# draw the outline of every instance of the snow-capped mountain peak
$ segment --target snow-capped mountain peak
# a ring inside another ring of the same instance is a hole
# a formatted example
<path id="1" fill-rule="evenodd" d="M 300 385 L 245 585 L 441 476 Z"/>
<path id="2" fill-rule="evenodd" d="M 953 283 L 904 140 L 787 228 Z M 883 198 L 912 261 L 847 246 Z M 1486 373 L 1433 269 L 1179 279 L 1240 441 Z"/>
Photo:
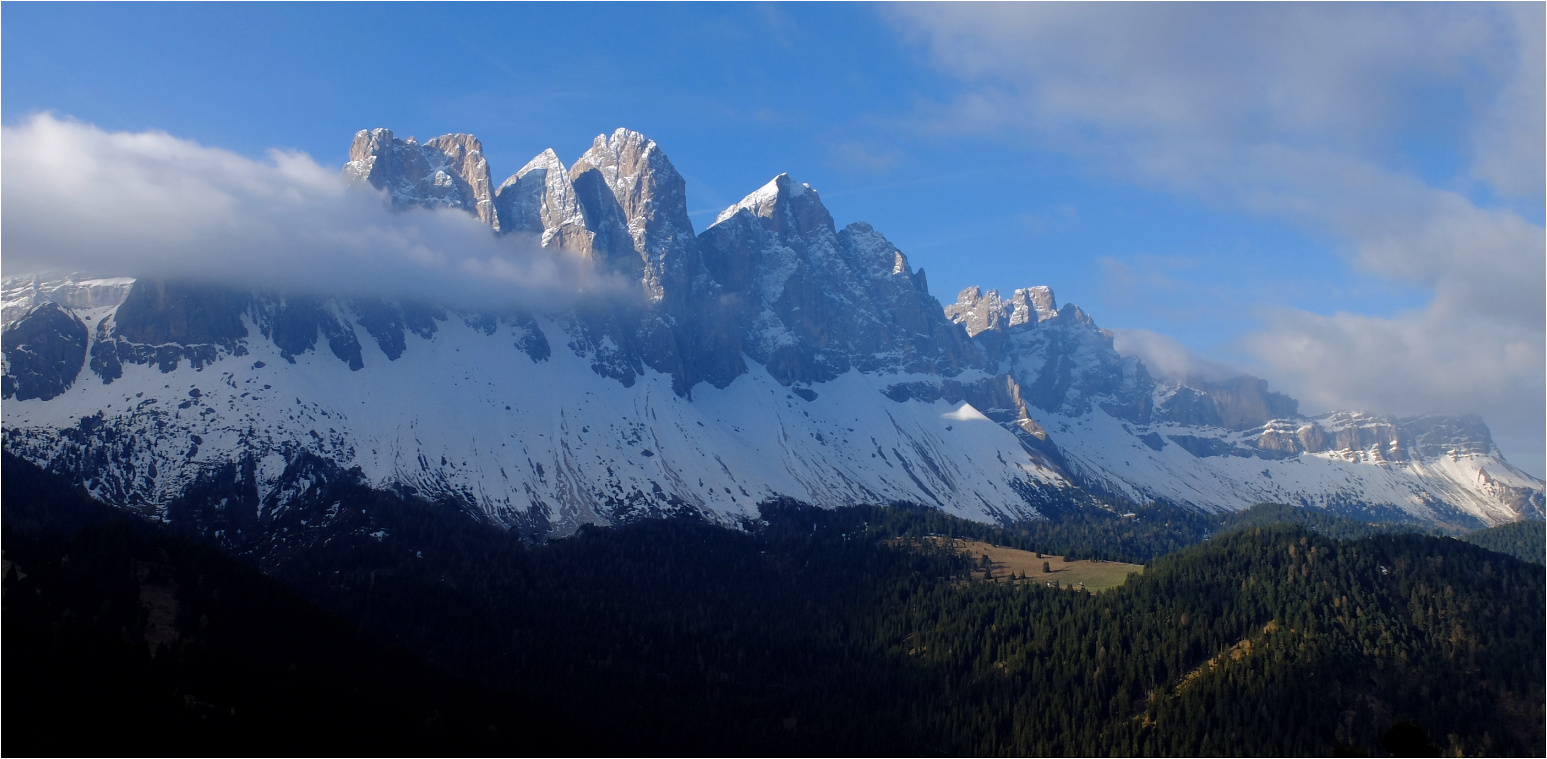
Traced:
<path id="1" fill-rule="evenodd" d="M 1051 504 L 1067 504 L 1071 487 L 1135 502 L 1156 499 L 1213 511 L 1272 501 L 1465 525 L 1543 517 L 1543 484 L 1503 461 L 1480 419 L 1446 417 L 1393 418 L 1355 412 L 1301 416 L 1295 402 L 1256 379 L 1164 381 L 1113 348 L 1112 335 L 1044 286 L 1017 289 L 1007 298 L 971 287 L 943 308 L 900 248 L 862 221 L 838 229 L 816 190 L 781 173 L 696 234 L 687 216 L 685 183 L 658 144 L 629 129 L 603 135 L 569 167 L 547 149 L 494 189 L 480 143 L 469 135 L 446 135 L 421 143 L 378 128 L 356 134 L 344 176 L 382 191 L 393 207 L 449 207 L 484 219 L 493 234 L 523 234 L 638 282 L 640 298 L 557 313 L 476 312 L 452 303 L 430 304 L 243 291 L 180 282 L 13 277 L 4 280 L 4 443 L 6 450 L 73 477 L 109 503 L 219 531 L 272 529 L 276 516 L 344 477 L 454 503 L 495 523 L 538 534 L 561 533 L 582 525 L 687 511 L 727 523 L 755 514 L 758 501 L 784 495 L 820 505 L 907 500 L 983 521 L 1034 517 Z"/>

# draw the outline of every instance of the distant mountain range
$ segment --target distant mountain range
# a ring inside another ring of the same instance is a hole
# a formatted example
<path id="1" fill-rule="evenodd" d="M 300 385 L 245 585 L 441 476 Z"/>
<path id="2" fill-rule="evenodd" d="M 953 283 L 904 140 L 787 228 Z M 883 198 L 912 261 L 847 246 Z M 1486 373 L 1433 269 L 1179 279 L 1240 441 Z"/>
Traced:
<path id="1" fill-rule="evenodd" d="M 637 285 L 637 297 L 585 299 L 559 312 L 250 291 L 205 283 L 43 275 L 7 276 L 4 281 L 4 449 L 81 483 L 106 503 L 228 537 L 316 527 L 329 521 L 328 485 L 345 482 L 416 494 L 534 536 L 566 534 L 582 525 L 688 512 L 725 525 L 757 516 L 757 503 L 783 495 L 820 506 L 907 501 L 983 522 L 1031 518 L 1059 509 L 1162 500 L 1207 511 L 1236 510 L 1261 501 L 1469 528 L 1544 517 L 1543 482 L 1506 463 L 1479 417 L 1396 418 L 1348 410 L 1310 417 L 1259 378 L 1176 382 L 1153 378 L 1141 362 L 1114 351 L 1111 334 L 1044 286 L 1002 294 L 971 287 L 943 308 L 901 251 L 865 222 L 838 229 L 815 190 L 781 174 L 696 232 L 688 218 L 684 180 L 655 142 L 627 129 L 602 137 L 568 168 L 550 149 L 497 186 L 474 136 L 450 134 L 421 143 L 378 129 L 357 133 L 343 174 L 398 207 L 444 207 L 474 215 L 498 235 L 521 235 Z"/>

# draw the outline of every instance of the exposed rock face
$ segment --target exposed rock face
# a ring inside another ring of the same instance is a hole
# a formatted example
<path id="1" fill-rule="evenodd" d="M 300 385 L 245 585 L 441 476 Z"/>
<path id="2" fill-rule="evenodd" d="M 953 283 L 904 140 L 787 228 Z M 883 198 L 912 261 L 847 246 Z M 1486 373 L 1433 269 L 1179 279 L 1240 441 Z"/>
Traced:
<path id="1" fill-rule="evenodd" d="M 255 303 L 261 332 L 279 347 L 281 357 L 293 365 L 295 357 L 314 350 L 320 336 L 325 339 L 331 352 L 356 372 L 364 367 L 360 342 L 348 319 L 339 314 L 334 304 L 312 297 L 290 295 L 262 301 Z"/>
<path id="2" fill-rule="evenodd" d="M 886 370 L 954 374 L 983 361 L 962 330 L 945 319 L 937 301 L 929 295 L 923 272 L 915 273 L 900 252 L 867 224 L 853 224 L 838 233 L 816 192 L 781 175 L 728 210 L 698 238 L 704 265 L 724 297 L 741 306 L 742 348 L 750 358 L 766 366 L 782 383 L 821 382 L 853 369 L 865 372 Z"/>
<path id="3" fill-rule="evenodd" d="M 1287 415 L 1259 426 L 1260 435 L 1253 443 L 1260 449 L 1292 454 L 1305 453 L 1341 452 L 1373 461 L 1400 462 L 1455 458 L 1465 455 L 1497 455 L 1498 451 L 1485 424 L 1478 416 L 1426 416 L 1407 418 L 1393 418 L 1358 412 L 1333 412 L 1309 419 Z"/>
<path id="4" fill-rule="evenodd" d="M 595 138 L 592 147 L 568 171 L 550 149 L 502 184 L 496 202 L 504 231 L 537 234 L 545 245 L 562 248 L 597 266 L 639 282 L 643 306 L 575 314 L 576 347 L 594 357 L 596 371 L 629 384 L 646 367 L 672 375 L 678 392 L 686 394 L 700 381 L 720 388 L 748 370 L 744 356 L 764 365 L 783 383 L 823 381 L 856 367 L 862 370 L 931 368 L 951 372 L 982 363 L 965 335 L 941 315 L 922 272 L 915 273 L 899 251 L 868 225 L 856 224 L 839 232 L 816 193 L 782 175 L 725 212 L 711 229 L 695 236 L 688 216 L 683 179 L 656 143 L 633 131 L 622 130 Z"/>
<path id="5" fill-rule="evenodd" d="M 1275 419 L 1296 417 L 1299 402 L 1287 396 L 1268 390 L 1266 381 L 1253 377 L 1241 376 L 1219 381 L 1189 379 L 1186 384 L 1160 383 L 1156 389 L 1155 419 L 1183 424 L 1213 426 L 1239 430 L 1258 427 Z"/>
<path id="6" fill-rule="evenodd" d="M 554 152 L 548 148 L 500 185 L 496 198 L 496 205 L 501 231 L 509 233 L 530 233 L 538 236 L 542 245 L 558 247 L 575 252 L 590 260 L 594 235 L 586 226 L 586 221 L 567 170 Z"/>
<path id="7" fill-rule="evenodd" d="M 0 381 L 0 397 L 22 401 L 33 399 L 49 400 L 62 393 L 72 385 L 85 360 L 88 338 L 87 328 L 79 318 L 52 302 L 44 302 L 3 330 L 0 340 L 6 365 L 4 377 Z"/>
<path id="8" fill-rule="evenodd" d="M 682 289 L 691 273 L 688 263 L 695 236 L 687 213 L 685 182 L 653 140 L 627 129 L 619 129 L 609 138 L 598 135 L 591 148 L 570 168 L 570 175 L 590 228 L 596 233 L 595 247 L 605 251 L 608 263 L 617 270 L 638 275 L 646 296 L 654 302 L 664 298 L 668 289 Z"/>
<path id="9" fill-rule="evenodd" d="M 396 139 L 388 128 L 358 131 L 351 146 L 349 162 L 343 167 L 346 178 L 355 183 L 366 183 L 378 189 L 386 189 L 394 206 L 450 207 L 469 211 L 495 230 L 500 229 L 487 164 L 482 154 L 481 143 L 470 134 L 448 134 L 434 138 L 421 145 L 412 136 L 405 140 Z"/>
<path id="10" fill-rule="evenodd" d="M 982 292 L 974 286 L 961 292 L 957 303 L 945 309 L 945 313 L 970 332 L 988 359 L 990 370 L 1005 372 L 1016 379 L 1027 402 L 1043 410 L 1077 416 L 1086 412 L 1097 402 L 1116 417 L 1147 423 L 1153 407 L 1151 396 L 1155 383 L 1140 362 L 1119 356 L 1112 346 L 1112 335 L 1098 328 L 1078 306 L 1067 305 L 1061 310 L 1052 310 L 1055 303 L 1051 290 L 1045 287 L 1017 289 L 1008 301 L 1002 300 L 997 291 Z"/>
<path id="11" fill-rule="evenodd" d="M 222 354 L 239 356 L 245 354 L 244 339 L 248 334 L 243 317 L 252 302 L 249 294 L 220 287 L 145 281 L 138 282 L 110 319 L 99 321 L 90 352 L 90 368 L 106 385 L 121 377 L 125 365 L 157 365 L 165 372 L 174 369 L 184 360 L 198 370 L 218 359 Z"/>
<path id="12" fill-rule="evenodd" d="M 974 286 L 965 289 L 959 294 L 957 302 L 945 307 L 945 316 L 963 325 L 970 336 L 976 336 L 984 331 L 1005 329 L 1023 324 L 1037 322 L 1052 318 L 1057 314 L 1056 301 L 1050 288 L 1045 286 L 1016 289 L 1009 300 L 1002 300 L 997 290 L 991 290 L 984 294 L 979 287 Z"/>

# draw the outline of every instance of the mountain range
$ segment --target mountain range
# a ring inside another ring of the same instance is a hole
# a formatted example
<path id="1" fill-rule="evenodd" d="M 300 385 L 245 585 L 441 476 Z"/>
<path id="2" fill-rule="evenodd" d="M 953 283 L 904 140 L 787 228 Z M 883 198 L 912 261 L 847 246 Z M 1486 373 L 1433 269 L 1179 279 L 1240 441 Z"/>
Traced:
<path id="1" fill-rule="evenodd" d="M 572 255 L 581 266 L 628 283 L 625 294 L 578 298 L 570 307 L 540 311 L 375 297 L 335 297 L 249 290 L 227 284 L 40 273 L 4 279 L 4 449 L 82 484 L 101 501 L 157 519 L 188 522 L 219 539 L 283 541 L 342 522 L 328 485 L 345 481 L 421 497 L 535 537 L 569 534 L 581 526 L 684 513 L 729 526 L 758 516 L 757 504 L 782 497 L 824 506 L 909 502 L 986 523 L 1034 518 L 1072 507 L 1123 508 L 1156 500 L 1206 511 L 1235 510 L 1263 502 L 1469 528 L 1544 517 L 1544 483 L 1505 462 L 1480 417 L 1393 417 L 1354 410 L 1309 416 L 1259 378 L 1165 380 L 1113 348 L 1113 335 L 1043 285 L 1003 294 L 970 287 L 943 307 L 902 252 L 863 221 L 838 228 L 816 190 L 781 173 L 696 232 L 687 213 L 685 182 L 657 143 L 628 129 L 601 136 L 569 167 L 549 149 L 497 185 L 476 137 L 456 133 L 421 142 L 376 129 L 356 133 L 343 177 L 398 209 L 422 207 L 475 216 L 493 234 Z"/>

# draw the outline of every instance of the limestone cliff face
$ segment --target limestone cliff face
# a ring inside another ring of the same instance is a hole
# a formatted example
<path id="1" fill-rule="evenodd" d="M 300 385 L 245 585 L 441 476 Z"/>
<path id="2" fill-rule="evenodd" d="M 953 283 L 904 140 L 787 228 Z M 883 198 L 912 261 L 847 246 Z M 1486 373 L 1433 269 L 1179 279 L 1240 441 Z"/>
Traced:
<path id="1" fill-rule="evenodd" d="M 0 287 L 0 299 L 3 303 L 3 325 L 8 326 L 44 303 L 52 302 L 73 310 L 89 310 L 115 307 L 124 301 L 135 280 L 125 277 L 103 278 L 80 274 L 55 275 L 46 276 L 30 275 L 5 277 Z"/>
<path id="2" fill-rule="evenodd" d="M 349 162 L 344 166 L 344 174 L 352 183 L 362 183 L 387 191 L 394 206 L 450 207 L 469 211 L 496 231 L 500 228 L 486 161 L 483 156 L 481 143 L 470 134 L 448 134 L 434 138 L 421 145 L 413 137 L 398 140 L 388 128 L 358 131 L 351 146 Z"/>
<path id="3" fill-rule="evenodd" d="M 496 195 L 496 207 L 500 222 L 500 231 L 508 233 L 530 233 L 538 236 L 542 245 L 564 248 L 591 261 L 594 234 L 586 226 L 586 221 L 567 170 L 554 151 L 548 149 L 534 158 L 515 174 L 501 184 Z"/>
<path id="4" fill-rule="evenodd" d="M 1480 418 L 1435 416 L 1399 418 L 1346 410 L 1308 418 L 1299 414 L 1297 400 L 1273 391 L 1260 378 L 1162 380 L 1152 377 L 1141 362 L 1117 354 L 1109 334 L 1073 305 L 1057 309 L 1047 288 L 1021 288 L 1010 300 L 972 286 L 944 311 L 971 334 L 987 359 L 987 371 L 1003 373 L 1014 386 L 1025 417 L 1045 432 L 1050 463 L 1087 489 L 1130 497 L 1162 498 L 1201 505 L 1235 499 L 1278 500 L 1335 509 L 1385 503 L 1422 518 L 1458 525 L 1542 517 L 1544 497 L 1540 482 L 1505 463 Z M 1364 466 L 1351 472 L 1334 468 L 1348 463 Z M 914 398 L 920 389 L 897 390 Z"/>
<path id="5" fill-rule="evenodd" d="M 1221 380 L 1188 379 L 1185 383 L 1161 383 L 1157 388 L 1156 419 L 1184 424 L 1213 426 L 1236 430 L 1258 427 L 1275 419 L 1297 417 L 1298 402 L 1288 396 L 1268 390 L 1267 382 L 1256 377 L 1240 376 Z"/>
<path id="6" fill-rule="evenodd" d="M 655 142 L 636 132 L 620 128 L 610 136 L 598 136 L 591 147 L 569 170 L 589 227 L 596 235 L 594 245 L 613 269 L 637 276 L 646 297 L 655 302 L 665 298 L 668 289 L 682 289 L 690 276 L 694 233 L 687 213 L 685 181 Z"/>
<path id="7" fill-rule="evenodd" d="M 970 336 L 976 336 L 984 331 L 1006 329 L 1024 324 L 1037 322 L 1052 318 L 1057 315 L 1056 301 L 1050 287 L 1036 286 L 1014 290 L 1009 299 L 1002 299 L 997 290 L 990 290 L 986 294 L 977 286 L 964 289 L 958 296 L 958 302 L 945 306 L 945 316 L 963 325 Z"/>
<path id="8" fill-rule="evenodd" d="M 703 264 L 723 296 L 738 304 L 743 350 L 783 383 L 822 382 L 851 370 L 924 372 L 952 375 L 983 361 L 961 329 L 945 319 L 937 301 L 929 295 L 923 272 L 914 272 L 902 253 L 867 224 L 852 224 L 839 233 L 816 191 L 782 174 L 729 209 L 699 239 Z"/>
<path id="9" fill-rule="evenodd" d="M 1002 299 L 997 291 L 983 292 L 974 286 L 963 291 L 957 302 L 944 311 L 967 330 L 986 356 L 990 370 L 1008 374 L 1016 379 L 1027 402 L 1046 411 L 1072 415 L 1081 415 L 1098 405 L 1118 418 L 1147 424 L 1153 411 L 1152 395 L 1156 383 L 1139 361 L 1120 356 L 1112 346 L 1112 334 L 1100 329 L 1080 307 L 1069 304 L 1058 310 L 1051 290 L 1045 287 L 1017 289 L 1009 300 Z"/>
<path id="10" fill-rule="evenodd" d="M 1276 419 L 1297 417 L 1297 401 L 1268 389 L 1266 381 L 1248 375 L 1220 380 L 1165 381 L 1152 377 L 1140 362 L 1117 354 L 1110 333 L 1101 329 L 1076 305 L 1058 309 L 1051 288 L 1039 286 L 1018 289 L 1006 300 L 996 291 L 970 287 L 961 292 L 957 302 L 944 308 L 945 314 L 966 329 L 991 361 L 1023 382 L 1028 397 L 1038 408 L 1072 414 L 1084 413 L 1094 403 L 1123 420 L 1144 424 L 1161 422 L 1239 430 L 1256 428 Z"/>
<path id="11" fill-rule="evenodd" d="M 1483 420 L 1475 416 L 1448 416 L 1390 417 L 1360 412 L 1339 411 L 1310 418 L 1287 415 L 1260 425 L 1255 445 L 1260 448 L 1286 454 L 1337 452 L 1364 460 L 1382 462 L 1404 462 L 1454 458 L 1465 455 L 1497 455 L 1498 451 Z"/>
<path id="12" fill-rule="evenodd" d="M 73 384 L 85 361 L 89 334 L 86 326 L 74 313 L 51 301 L 40 304 L 0 333 L 0 344 L 3 348 L 6 371 L 0 382 L 0 397 L 22 401 L 33 399 L 49 400 L 61 394 Z"/>
<path id="13" fill-rule="evenodd" d="M 495 198 L 491 182 L 489 168 L 482 152 L 482 145 L 474 136 L 466 134 L 448 134 L 431 139 L 424 144 L 425 149 L 432 158 L 437 153 L 445 159 L 444 168 L 438 169 L 447 173 L 463 192 L 462 207 L 471 201 L 475 216 L 498 232 L 500 225 L 494 203 Z"/>

